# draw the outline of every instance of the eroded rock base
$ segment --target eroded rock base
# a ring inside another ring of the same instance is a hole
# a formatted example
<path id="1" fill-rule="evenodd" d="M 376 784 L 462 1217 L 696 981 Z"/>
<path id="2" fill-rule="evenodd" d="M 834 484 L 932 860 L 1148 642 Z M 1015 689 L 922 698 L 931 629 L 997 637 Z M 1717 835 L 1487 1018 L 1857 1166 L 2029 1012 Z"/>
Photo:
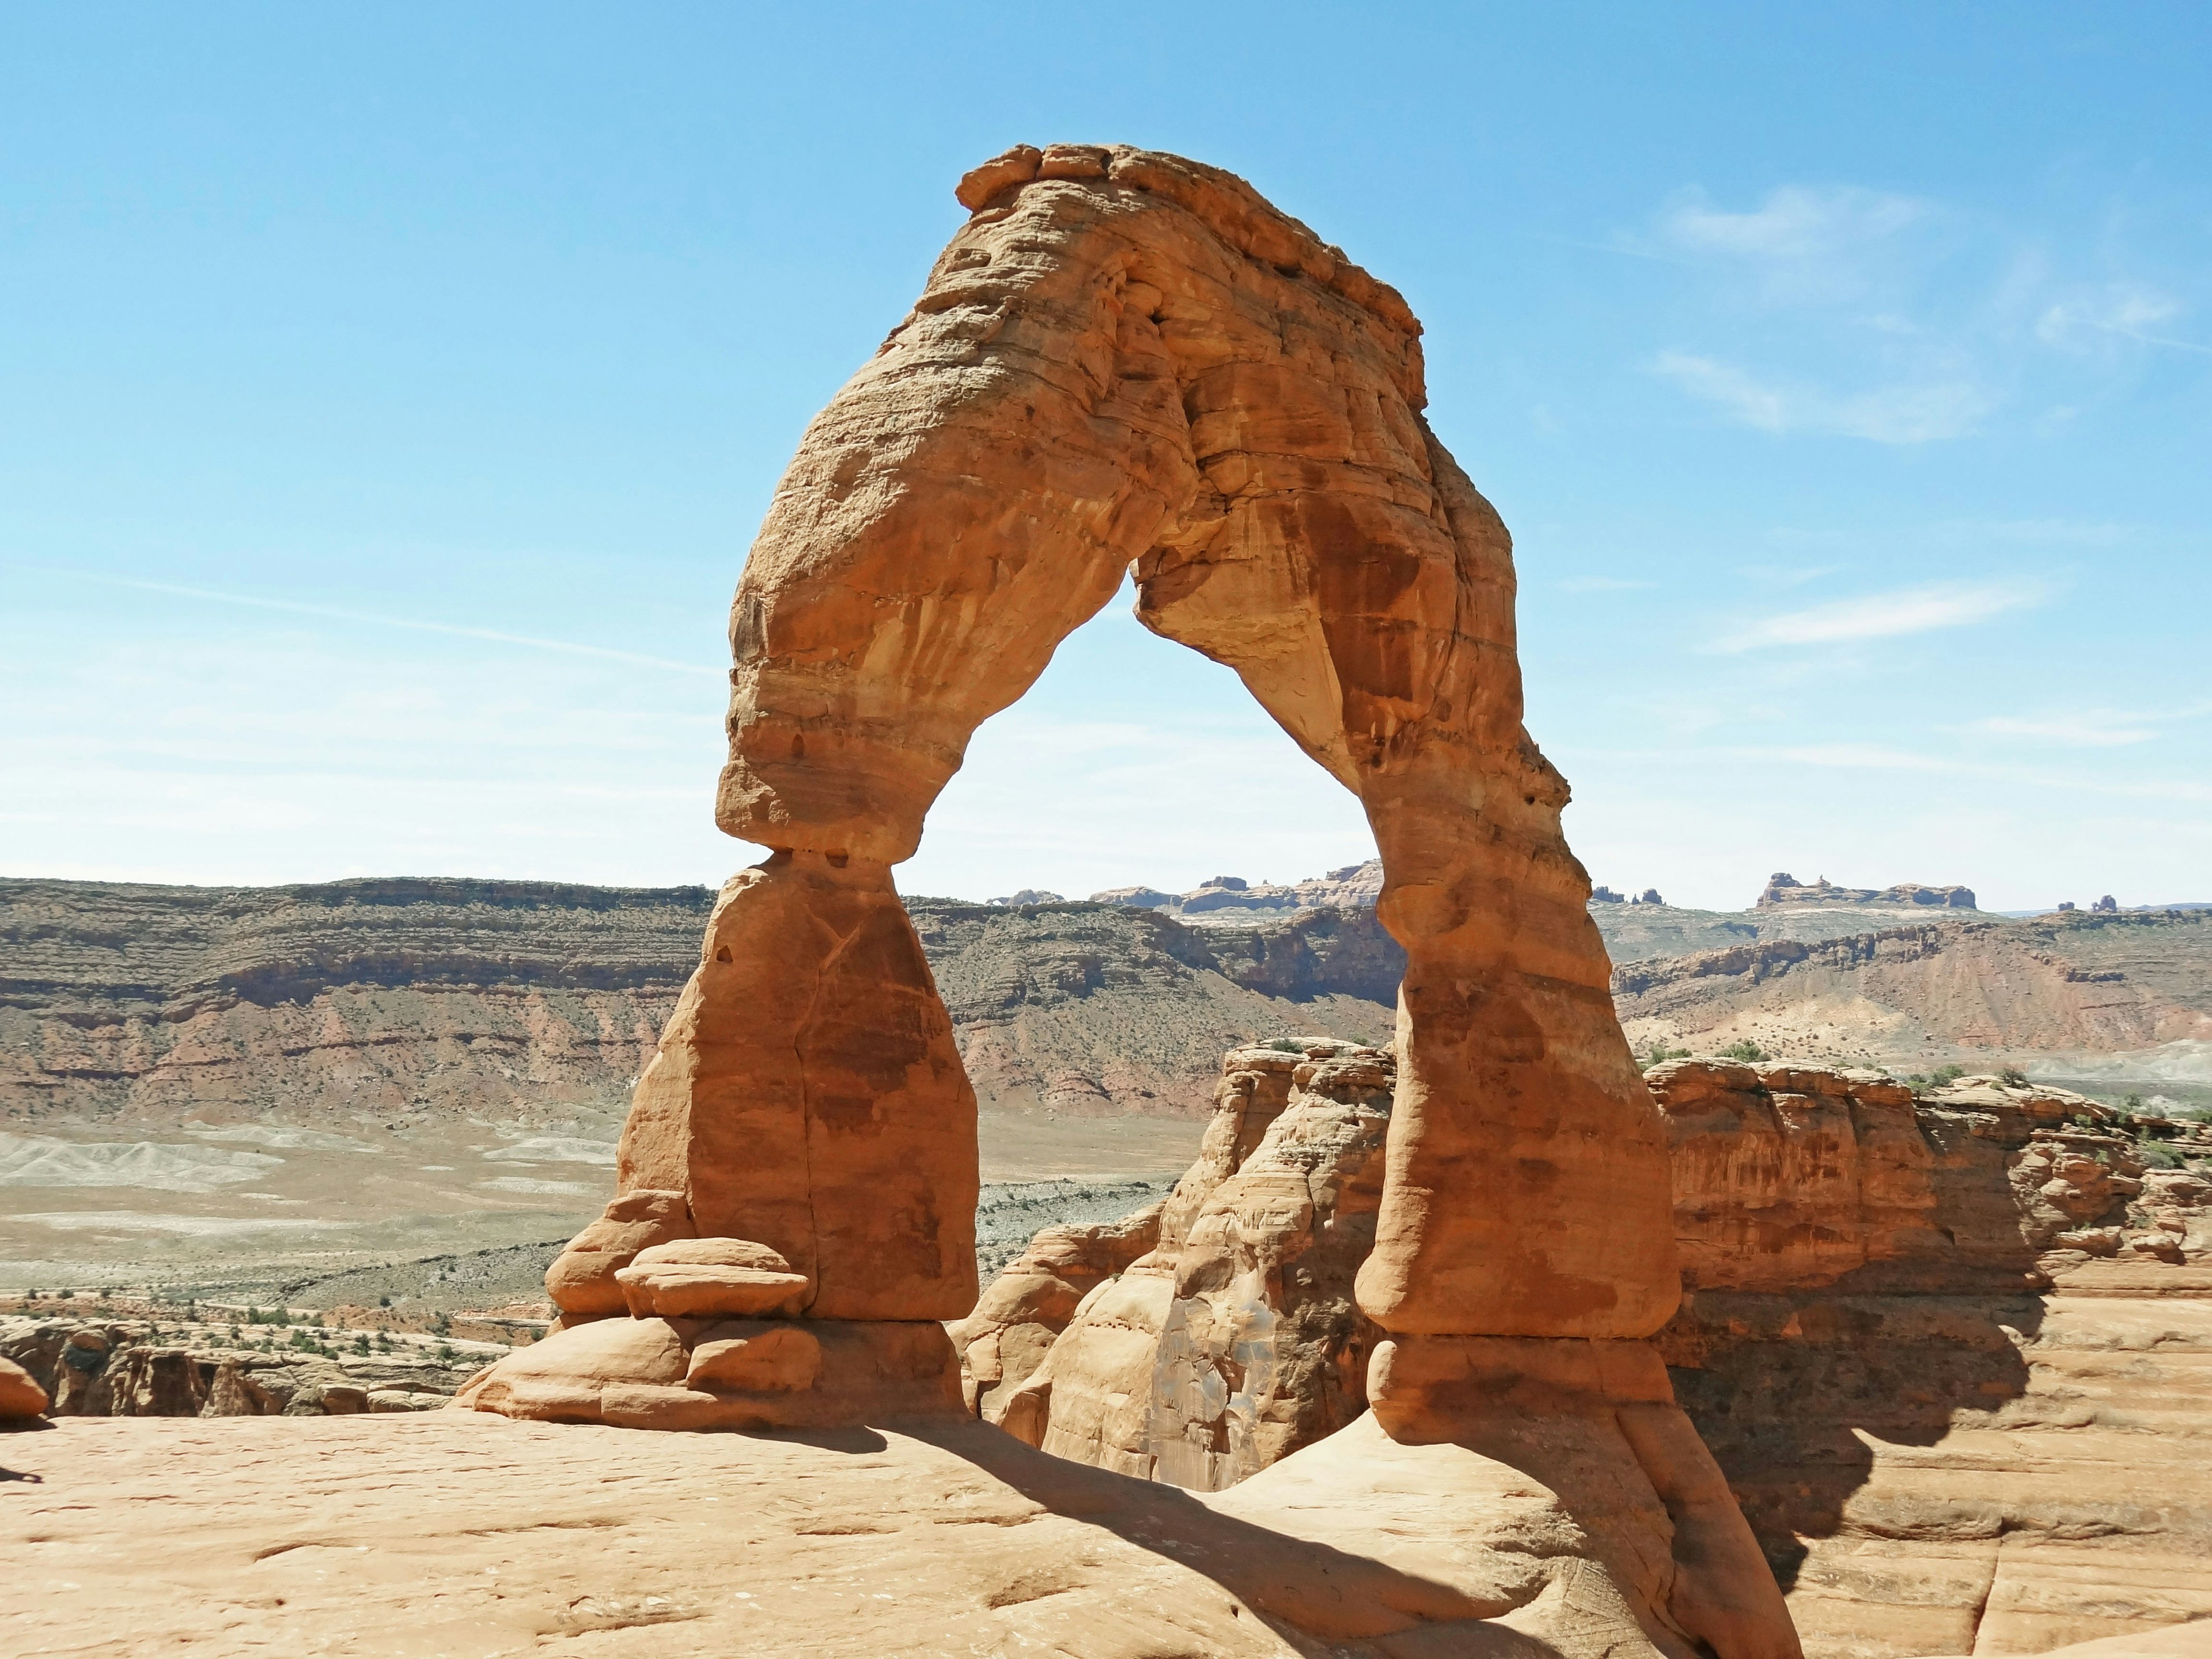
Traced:
<path id="1" fill-rule="evenodd" d="M 963 1413 L 958 1362 L 943 1327 L 934 1322 L 664 1318 L 601 1319 L 564 1330 L 496 1364 L 460 1391 L 455 1406 L 525 1419 L 665 1430 L 838 1428 Z"/>
<path id="2" fill-rule="evenodd" d="M 1778 1587 L 1718 1468 L 1677 1402 L 1660 1352 L 1650 1341 L 1431 1336 L 1393 1339 L 1376 1347 L 1369 1374 L 1370 1437 L 1410 1449 L 1453 1446 L 1520 1471 L 1553 1493 L 1562 1513 L 1585 1533 L 1626 1605 L 1659 1640 L 1671 1632 L 1729 1659 L 1796 1659 L 1802 1650 Z"/>

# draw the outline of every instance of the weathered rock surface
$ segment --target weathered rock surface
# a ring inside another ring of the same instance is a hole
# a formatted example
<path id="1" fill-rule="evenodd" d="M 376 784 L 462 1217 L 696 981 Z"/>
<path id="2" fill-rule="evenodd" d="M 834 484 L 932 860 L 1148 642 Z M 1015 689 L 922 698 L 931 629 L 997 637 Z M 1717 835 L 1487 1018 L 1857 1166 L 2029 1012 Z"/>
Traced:
<path id="1" fill-rule="evenodd" d="M 686 1195 L 681 1191 L 635 1188 L 611 1200 L 602 1215 L 570 1242 L 545 1272 L 547 1296 L 562 1315 L 592 1317 L 629 1312 L 629 1303 L 617 1276 L 642 1250 L 696 1236 Z"/>
<path id="2" fill-rule="evenodd" d="M 1660 1342 L 1683 1403 L 1698 1423 L 1784 1584 L 1809 1654 L 1871 1658 L 1933 1653 L 2027 1653 L 2212 1614 L 2212 1263 L 2203 1246 L 2212 1185 L 2186 1171 L 2150 1171 L 2114 1112 L 2075 1095 L 1971 1077 L 1918 1098 L 1867 1074 L 1679 1063 L 1648 1073 L 1670 1118 L 1686 1297 Z"/>
<path id="3" fill-rule="evenodd" d="M 459 1407 L 535 1421 L 599 1423 L 638 1429 L 814 1429 L 960 1415 L 963 1409 L 957 1358 L 942 1326 L 933 1322 L 665 1317 L 594 1319 L 507 1357 L 471 1381 L 454 1399 Z"/>
<path id="4" fill-rule="evenodd" d="M 1426 1659 L 1465 1653 L 1601 1659 L 1695 1659 L 1679 1633 L 1641 1627 L 1622 1588 L 1669 1580 L 1664 1550 L 1624 1554 L 1626 1508 L 1570 1514 L 1532 1455 L 1517 1463 L 1458 1447 L 1399 1447 L 1356 1427 L 1211 1500 L 1045 1456 L 971 1420 L 830 1436 L 643 1435 L 598 1425 L 521 1423 L 474 1412 L 283 1421 L 61 1420 L 52 1431 L 0 1437 L 0 1462 L 25 1476 L 0 1504 L 0 1619 L 14 1650 L 122 1659 L 169 1650 L 489 1656 L 551 1644 L 610 1656 L 739 1653 L 799 1659 L 1042 1652 L 1089 1659 L 1171 1655 L 1219 1659 Z"/>

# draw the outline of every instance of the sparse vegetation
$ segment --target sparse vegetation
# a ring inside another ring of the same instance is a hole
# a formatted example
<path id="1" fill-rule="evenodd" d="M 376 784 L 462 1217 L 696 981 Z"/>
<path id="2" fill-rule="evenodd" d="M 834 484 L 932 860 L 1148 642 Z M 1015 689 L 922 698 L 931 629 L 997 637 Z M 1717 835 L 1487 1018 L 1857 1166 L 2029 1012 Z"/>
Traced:
<path id="1" fill-rule="evenodd" d="M 1644 1062 L 1646 1066 L 1656 1066 L 1669 1060 L 1691 1057 L 1691 1051 L 1686 1048 L 1671 1047 L 1662 1040 L 1655 1042 Z"/>
<path id="2" fill-rule="evenodd" d="M 1770 1060 L 1771 1056 L 1757 1043 L 1748 1039 L 1742 1039 L 1720 1050 L 1723 1058 L 1746 1062 L 1759 1062 Z"/>
<path id="3" fill-rule="evenodd" d="M 1262 1046 L 1279 1052 L 1304 1054 L 1304 1044 L 1295 1039 L 1285 1037 L 1279 1037 L 1269 1041 Z"/>
<path id="4" fill-rule="evenodd" d="M 2146 1143 L 2140 1146 L 2138 1154 L 2148 1168 L 2165 1170 L 2176 1170 L 2187 1168 L 2186 1160 L 2176 1151 L 2165 1146 L 2154 1143 Z"/>
<path id="5" fill-rule="evenodd" d="M 1950 1064 L 1936 1068 L 1926 1073 L 1912 1073 L 1904 1079 L 1910 1086 L 1931 1089 L 1946 1086 L 1965 1074 L 1965 1069 L 1961 1065 Z"/>
<path id="6" fill-rule="evenodd" d="M 2006 1087 L 2021 1088 L 2027 1086 L 2028 1079 L 2025 1073 L 2017 1068 L 2009 1066 L 2002 1069 L 1998 1074 L 1999 1079 Z"/>

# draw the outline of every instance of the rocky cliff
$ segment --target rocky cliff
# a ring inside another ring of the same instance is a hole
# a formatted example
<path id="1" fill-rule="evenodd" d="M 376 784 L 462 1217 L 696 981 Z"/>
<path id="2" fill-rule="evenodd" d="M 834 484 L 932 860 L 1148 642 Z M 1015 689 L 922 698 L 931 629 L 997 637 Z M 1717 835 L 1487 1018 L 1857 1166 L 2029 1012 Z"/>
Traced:
<path id="1" fill-rule="evenodd" d="M 2039 1070 L 2062 1076 L 2101 1055 L 2135 1054 L 2141 1076 L 2212 1079 L 2202 1058 L 2212 1043 L 2212 912 L 2175 909 L 1911 923 L 1813 940 L 1768 938 L 1678 957 L 1619 963 L 1612 978 L 1615 1005 L 1627 1032 L 1640 1049 L 1656 1042 L 1685 1042 L 1708 1053 L 1735 1042 L 1844 1063 L 1873 1060 L 1910 1070 L 1978 1053 L 2033 1060 Z"/>
<path id="2" fill-rule="evenodd" d="M 1684 1305 L 1659 1339 L 1677 1395 L 1712 1449 L 1778 1573 L 1814 1659 L 1878 1659 L 1935 1653 L 2027 1653 L 2212 1614 L 2212 1132 L 2150 1126 L 2169 1139 L 2140 1140 L 2119 1115 L 2078 1096 L 1972 1077 L 1922 1093 L 1875 1073 L 1678 1060 L 1646 1074 L 1668 1121 Z M 1111 1231 L 1045 1233 L 959 1327 L 980 1413 L 1062 1456 L 1209 1491 L 1228 1487 L 1325 1437 L 1359 1409 L 1363 1330 L 1345 1287 L 1373 1221 L 1364 1174 L 1388 1099 L 1333 1083 L 1332 1069 L 1387 1066 L 1387 1057 L 1318 1045 L 1304 1054 L 1231 1054 L 1205 1152 L 1169 1204 Z"/>
<path id="3" fill-rule="evenodd" d="M 544 883 L 381 879 L 269 889 L 211 889 L 35 880 L 0 880 L 0 1114 L 15 1120 L 224 1121 L 266 1114 L 409 1121 L 457 1112 L 526 1123 L 576 1106 L 619 1112 L 693 966 L 714 895 L 707 889 L 618 890 Z M 984 1104 L 1087 1111 L 1204 1112 L 1217 1054 L 1235 1042 L 1332 1030 L 1380 1037 L 1388 1030 L 1401 958 L 1370 911 L 1322 912 L 1200 933 L 1148 910 L 1082 903 L 1012 908 L 921 899 L 909 904 Z"/>

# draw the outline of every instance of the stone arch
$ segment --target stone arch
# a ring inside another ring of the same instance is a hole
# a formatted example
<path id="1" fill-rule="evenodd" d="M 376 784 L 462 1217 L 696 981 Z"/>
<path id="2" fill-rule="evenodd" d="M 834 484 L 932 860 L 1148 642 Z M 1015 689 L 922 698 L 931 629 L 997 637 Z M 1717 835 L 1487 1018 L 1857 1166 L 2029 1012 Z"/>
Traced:
<path id="1" fill-rule="evenodd" d="M 1522 731 L 1509 535 L 1426 424 L 1419 326 L 1401 298 L 1225 173 L 1134 149 L 1012 150 L 962 180 L 971 216 L 939 258 L 916 306 L 810 427 L 774 499 L 732 603 L 729 759 L 717 791 L 717 823 L 772 854 L 724 889 L 695 975 L 636 1092 L 620 1149 L 620 1190 L 680 1194 L 698 1234 L 763 1242 L 807 1277 L 811 1318 L 957 1319 L 972 1305 L 975 1110 L 944 1010 L 890 878 L 981 721 L 1013 702 L 1133 568 L 1145 624 L 1230 666 L 1302 749 L 1363 801 L 1386 869 L 1380 916 L 1409 955 L 1398 1021 L 1401 1062 L 1380 1240 L 1359 1284 L 1367 1311 L 1393 1334 L 1642 1338 L 1667 1319 L 1678 1296 L 1661 1126 L 1610 1010 L 1606 956 L 1584 908 L 1589 882 L 1559 834 L 1567 788 Z"/>
<path id="2" fill-rule="evenodd" d="M 1361 1306 L 1384 1330 L 1366 1377 L 1375 1425 L 1402 1446 L 1454 1443 L 1546 1486 L 1598 1543 L 1604 1574 L 1576 1579 L 1573 1618 L 1620 1636 L 1638 1625 L 1658 1652 L 1797 1659 L 1786 1611 L 1721 1475 L 1679 1408 L 1653 1343 L 1679 1297 L 1662 1127 L 1610 1008 L 1607 959 L 1559 823 L 1567 788 L 1522 731 L 1510 538 L 1425 423 L 1419 325 L 1402 300 L 1225 173 L 1123 146 L 1009 150 L 961 181 L 970 213 L 914 309 L 808 429 L 752 550 L 733 604 L 730 751 L 716 799 L 720 827 L 770 851 L 723 888 L 690 980 L 635 1096 L 620 1146 L 617 1200 L 548 1272 L 562 1328 L 473 1380 L 459 1403 L 514 1415 L 661 1427 L 822 1427 L 958 1410 L 957 1363 L 941 1327 L 975 1304 L 975 1108 L 945 1009 L 891 880 L 977 726 L 1027 691 L 1063 638 L 1105 605 L 1133 566 L 1145 624 L 1228 665 L 1304 750 L 1362 800 L 1384 863 L 1380 918 L 1407 951 L 1379 1235 L 1357 1284 Z"/>

